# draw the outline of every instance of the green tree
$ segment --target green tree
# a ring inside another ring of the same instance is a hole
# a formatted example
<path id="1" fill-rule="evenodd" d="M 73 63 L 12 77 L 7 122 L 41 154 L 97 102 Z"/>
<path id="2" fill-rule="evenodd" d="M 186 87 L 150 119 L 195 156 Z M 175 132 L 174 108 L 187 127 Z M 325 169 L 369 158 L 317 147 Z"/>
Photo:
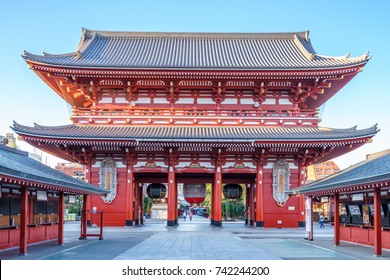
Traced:
<path id="1" fill-rule="evenodd" d="M 145 196 L 144 199 L 144 212 L 145 214 L 149 214 L 152 207 L 153 202 L 152 201 L 148 196 Z"/>

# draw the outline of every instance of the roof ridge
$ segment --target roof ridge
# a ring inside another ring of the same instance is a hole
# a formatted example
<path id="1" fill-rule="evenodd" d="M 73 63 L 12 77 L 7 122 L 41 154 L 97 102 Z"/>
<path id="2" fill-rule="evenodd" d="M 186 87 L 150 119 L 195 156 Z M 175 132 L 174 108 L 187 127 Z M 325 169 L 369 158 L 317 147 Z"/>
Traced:
<path id="1" fill-rule="evenodd" d="M 158 32 L 146 31 L 142 32 L 132 31 L 113 31 L 91 30 L 84 28 L 82 30 L 82 39 L 91 39 L 95 34 L 99 36 L 106 37 L 131 37 L 148 38 L 152 37 L 161 38 L 210 38 L 215 39 L 219 37 L 228 39 L 241 38 L 254 38 L 277 39 L 289 39 L 293 40 L 294 36 L 298 36 L 302 38 L 307 41 L 309 40 L 308 37 L 309 31 L 293 32 Z"/>

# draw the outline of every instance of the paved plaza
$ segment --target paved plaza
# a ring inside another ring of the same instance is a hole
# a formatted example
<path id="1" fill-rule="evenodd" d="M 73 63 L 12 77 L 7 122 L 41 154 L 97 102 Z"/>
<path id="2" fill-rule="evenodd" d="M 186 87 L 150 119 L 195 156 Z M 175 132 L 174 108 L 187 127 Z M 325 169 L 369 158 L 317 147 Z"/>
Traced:
<path id="1" fill-rule="evenodd" d="M 324 229 L 320 229 L 318 224 L 314 224 L 314 241 L 305 240 L 305 229 L 270 229 L 249 227 L 240 222 L 223 222 L 223 228 L 217 228 L 209 226 L 209 220 L 195 215 L 192 221 L 179 220 L 180 226 L 173 228 L 166 228 L 166 222 L 147 219 L 145 225 L 136 227 L 104 227 L 104 240 L 99 240 L 95 237 L 89 237 L 85 240 L 79 240 L 80 226 L 78 222 L 66 222 L 65 227 L 65 243 L 62 247 L 53 242 L 47 242 L 29 246 L 27 256 L 19 256 L 17 249 L 3 250 L 0 254 L 0 259 L 5 260 L 127 260 L 265 260 L 349 260 L 359 259 L 366 260 L 371 259 L 390 260 L 390 251 L 384 249 L 382 257 L 373 257 L 373 249 L 369 247 L 342 242 L 340 247 L 333 247 L 333 229 L 332 225 L 326 225 Z M 89 233 L 97 231 L 97 228 L 88 228 Z"/>

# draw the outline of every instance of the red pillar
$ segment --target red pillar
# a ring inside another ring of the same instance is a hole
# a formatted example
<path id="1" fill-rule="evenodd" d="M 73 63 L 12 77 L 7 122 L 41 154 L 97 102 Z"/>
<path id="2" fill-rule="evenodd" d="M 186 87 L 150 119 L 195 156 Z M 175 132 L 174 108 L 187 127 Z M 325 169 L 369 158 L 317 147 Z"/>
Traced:
<path id="1" fill-rule="evenodd" d="M 139 215 L 140 205 L 139 203 L 140 189 L 138 181 L 135 185 L 134 190 L 134 209 L 134 221 L 135 221 L 134 225 L 139 225 Z"/>
<path id="2" fill-rule="evenodd" d="M 172 149 L 170 149 L 169 153 L 169 157 L 168 178 L 168 213 L 167 226 L 176 226 L 177 224 L 177 190 L 175 174 L 175 166 L 174 159 L 172 151 Z"/>
<path id="3" fill-rule="evenodd" d="M 380 188 L 376 187 L 374 189 L 374 255 L 378 256 L 382 255 L 382 248 L 381 229 L 382 225 L 381 224 L 381 197 Z"/>
<path id="4" fill-rule="evenodd" d="M 245 225 L 248 225 L 249 223 L 248 219 L 250 215 L 249 214 L 250 205 L 249 196 L 250 185 L 246 185 L 245 189 L 246 193 L 246 197 L 245 212 Z"/>
<path id="5" fill-rule="evenodd" d="M 264 225 L 264 196 L 263 175 L 263 165 L 261 161 L 257 159 L 256 185 L 256 211 L 255 216 L 256 214 L 255 220 L 254 218 L 256 227 L 263 227 Z"/>
<path id="6" fill-rule="evenodd" d="M 28 210 L 29 210 L 28 203 L 28 191 L 26 187 L 22 187 L 21 192 L 21 199 L 20 206 L 21 210 L 20 229 L 20 246 L 19 253 L 22 255 L 27 255 L 27 238 Z"/>
<path id="7" fill-rule="evenodd" d="M 63 245 L 64 243 L 64 215 L 65 205 L 64 196 L 64 192 L 60 192 L 59 194 L 58 209 L 58 243 L 59 245 Z"/>
<path id="8" fill-rule="evenodd" d="M 139 197 L 140 213 L 140 224 L 144 224 L 144 199 L 143 186 L 144 184 L 142 183 L 139 187 Z"/>
<path id="9" fill-rule="evenodd" d="M 334 244 L 335 246 L 339 246 L 340 244 L 340 228 L 339 203 L 339 193 L 335 193 L 333 202 L 334 204 Z"/>
<path id="10" fill-rule="evenodd" d="M 214 226 L 214 207 L 215 201 L 214 203 L 215 195 L 215 188 L 214 183 L 211 183 L 211 199 L 210 204 L 211 202 L 210 216 L 209 214 L 210 221 L 210 225 Z"/>
<path id="11" fill-rule="evenodd" d="M 125 226 L 133 226 L 134 220 L 134 209 L 133 205 L 134 195 L 134 186 L 133 161 L 133 157 L 129 154 L 127 161 L 127 166 L 126 171 L 127 169 L 126 187 L 125 214 Z"/>
<path id="12" fill-rule="evenodd" d="M 213 225 L 217 227 L 222 227 L 222 178 L 221 157 L 221 150 L 219 149 L 218 151 L 218 155 L 216 159 L 214 178 L 214 196 L 212 210 L 213 208 Z"/>
<path id="13" fill-rule="evenodd" d="M 255 209 L 254 194 L 254 184 L 251 184 L 249 192 L 249 196 L 250 214 L 250 226 L 252 226 L 254 225 L 254 221 L 256 217 L 255 216 Z"/>

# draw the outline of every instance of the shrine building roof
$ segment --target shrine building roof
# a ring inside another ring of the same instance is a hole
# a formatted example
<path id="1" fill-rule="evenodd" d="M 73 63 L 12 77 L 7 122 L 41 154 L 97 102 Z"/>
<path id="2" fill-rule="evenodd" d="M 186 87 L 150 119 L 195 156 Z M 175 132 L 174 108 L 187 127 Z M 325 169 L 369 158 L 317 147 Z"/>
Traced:
<path id="1" fill-rule="evenodd" d="M 221 127 L 207 126 L 203 127 L 191 126 L 133 126 L 129 125 L 125 126 L 91 125 L 86 126 L 82 125 L 77 125 L 53 126 L 55 127 L 37 125 L 30 127 L 14 123 L 13 129 L 17 134 L 39 137 L 47 137 L 53 139 L 69 139 L 74 140 L 79 139 L 86 140 L 108 140 L 161 141 L 165 142 L 169 141 L 188 142 L 242 142 L 267 141 L 317 141 L 355 139 L 366 137 L 372 137 L 379 131 L 376 125 L 366 129 L 357 130 L 356 127 L 344 129 L 301 127 Z"/>
<path id="2" fill-rule="evenodd" d="M 98 31 L 83 29 L 81 39 L 76 50 L 71 53 L 54 55 L 46 53 L 42 55 L 37 55 L 26 52 L 22 55 L 24 59 L 35 63 L 61 67 L 119 69 L 217 69 L 226 70 L 230 69 L 241 70 L 279 70 L 331 69 L 365 64 L 370 58 L 368 54 L 352 58 L 347 55 L 337 57 L 320 55 L 315 52 L 310 40 L 308 31 L 287 33 L 189 33 L 159 32 L 120 32 Z"/>
<path id="3" fill-rule="evenodd" d="M 370 189 L 374 186 L 384 187 L 390 190 L 390 149 L 369 155 L 364 161 L 319 180 L 309 183 L 302 187 L 291 190 L 290 193 L 295 194 L 323 194 L 335 192 L 361 192 Z"/>
<path id="4" fill-rule="evenodd" d="M 66 192 L 82 194 L 105 194 L 109 192 L 80 180 L 74 178 L 47 166 L 29 157 L 27 152 L 4 146 L 5 145 L 0 145 L 0 178 L 6 178 L 10 183 L 15 182 L 28 182 L 27 185 L 38 186 L 37 188 L 50 189 L 61 189 Z"/>

